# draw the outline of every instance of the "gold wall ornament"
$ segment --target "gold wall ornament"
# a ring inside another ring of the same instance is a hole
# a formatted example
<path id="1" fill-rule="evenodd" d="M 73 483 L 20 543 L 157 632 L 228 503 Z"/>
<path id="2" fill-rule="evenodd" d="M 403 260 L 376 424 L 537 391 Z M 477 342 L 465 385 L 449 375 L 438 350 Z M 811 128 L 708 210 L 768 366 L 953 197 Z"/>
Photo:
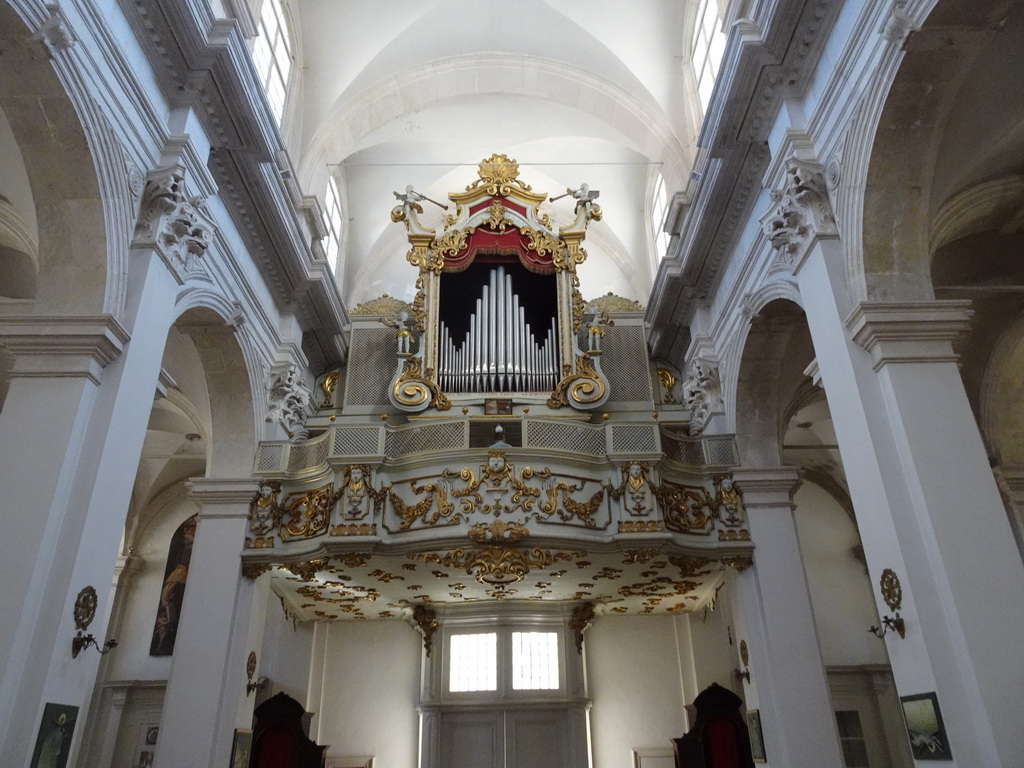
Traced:
<path id="1" fill-rule="evenodd" d="M 551 255 L 557 272 L 567 268 L 567 262 L 565 254 L 566 248 L 565 244 L 558 238 L 549 233 L 542 230 L 536 230 L 528 226 L 520 227 L 520 234 L 527 238 L 528 248 L 541 256 Z"/>
<path id="2" fill-rule="evenodd" d="M 712 500 L 703 488 L 677 485 L 672 483 L 666 483 L 655 490 L 667 528 L 678 532 L 708 534 L 710 530 L 713 515 Z"/>
<path id="3" fill-rule="evenodd" d="M 343 468 L 343 484 L 337 494 L 340 505 L 341 518 L 348 520 L 357 520 L 365 518 L 370 510 L 370 503 L 381 497 L 381 492 L 374 489 L 370 482 L 372 470 L 369 465 L 349 465 Z"/>
<path id="4" fill-rule="evenodd" d="M 283 506 L 281 534 L 284 541 L 307 539 L 326 533 L 332 509 L 337 499 L 332 483 L 309 490 L 291 494 Z"/>
<path id="5" fill-rule="evenodd" d="M 430 656 L 432 648 L 432 639 L 433 635 L 440 626 L 434 610 L 428 608 L 424 605 L 416 605 L 414 609 L 411 617 L 414 624 L 423 637 L 424 649 L 427 657 Z"/>
<path id="6" fill-rule="evenodd" d="M 467 227 L 460 230 L 450 230 L 433 243 L 431 250 L 433 257 L 428 267 L 430 271 L 439 272 L 443 269 L 445 257 L 454 257 L 466 248 L 467 238 L 475 232 L 475 227 Z"/>
<path id="7" fill-rule="evenodd" d="M 254 580 L 258 578 L 263 574 L 270 571 L 274 566 L 268 563 L 258 562 L 242 562 L 242 575 L 249 580 Z"/>
<path id="8" fill-rule="evenodd" d="M 438 483 L 428 483 L 421 486 L 414 480 L 409 481 L 410 489 L 416 495 L 427 494 L 416 503 L 407 503 L 392 490 L 388 490 L 387 497 L 391 504 L 392 509 L 399 519 L 399 531 L 406 531 L 420 519 L 423 526 L 434 526 L 445 520 L 441 525 L 453 525 L 462 522 L 462 515 L 455 512 L 455 507 L 449 500 L 444 487 Z"/>
<path id="9" fill-rule="evenodd" d="M 883 570 L 880 579 L 880 589 L 883 599 L 890 610 L 897 611 L 901 609 L 902 595 L 902 589 L 900 581 L 894 570 L 887 568 Z"/>
<path id="10" fill-rule="evenodd" d="M 547 567 L 558 561 L 570 561 L 586 554 L 578 551 L 552 551 L 539 548 L 521 549 L 497 545 L 477 549 L 457 548 L 444 554 L 436 553 L 418 553 L 409 557 L 435 563 L 443 566 L 463 568 L 467 574 L 473 575 L 480 584 L 505 585 L 521 582 L 532 569 Z"/>
<path id="11" fill-rule="evenodd" d="M 623 549 L 623 564 L 642 564 L 650 562 L 655 557 L 659 554 L 658 550 L 649 548 L 641 548 L 637 549 Z"/>
<path id="12" fill-rule="evenodd" d="M 244 548 L 247 549 L 270 549 L 275 547 L 275 541 L 274 537 L 266 536 L 268 537 L 246 537 Z"/>
<path id="13" fill-rule="evenodd" d="M 494 200 L 488 210 L 488 217 L 483 223 L 491 229 L 500 232 L 504 232 L 511 224 L 505 217 L 507 209 L 500 201 Z"/>
<path id="14" fill-rule="evenodd" d="M 467 534 L 469 538 L 479 543 L 489 540 L 499 540 L 518 541 L 530 535 L 530 531 L 518 521 L 508 522 L 496 520 L 488 524 L 479 523 L 470 528 Z"/>
<path id="15" fill-rule="evenodd" d="M 584 633 L 592 624 L 596 617 L 592 603 L 587 603 L 574 609 L 568 624 L 569 628 L 573 633 L 576 648 L 578 653 L 582 654 L 583 642 Z"/>
<path id="16" fill-rule="evenodd" d="M 114 638 L 107 640 L 101 647 L 92 633 L 86 634 L 86 630 L 95 617 L 98 604 L 98 596 L 94 587 L 87 585 L 78 593 L 73 609 L 73 615 L 77 632 L 72 641 L 72 657 L 76 658 L 82 650 L 93 647 L 103 656 L 119 644 Z"/>
<path id="17" fill-rule="evenodd" d="M 625 521 L 620 521 L 618 525 L 618 533 L 658 533 L 663 532 L 664 528 L 660 521 L 652 520 L 627 520 Z"/>
<path id="18" fill-rule="evenodd" d="M 569 494 L 583 490 L 583 485 L 572 484 L 565 482 L 558 482 L 547 489 L 547 500 L 541 504 L 541 509 L 546 515 L 551 516 L 557 515 L 562 521 L 567 522 L 575 519 L 583 522 L 586 527 L 596 527 L 594 516 L 599 509 L 605 496 L 605 491 L 602 487 L 586 501 L 577 501 Z M 561 497 L 559 504 L 559 493 Z"/>
<path id="19" fill-rule="evenodd" d="M 324 398 L 320 407 L 326 409 L 334 408 L 333 396 L 340 377 L 340 371 L 332 371 L 326 375 L 319 385 L 324 394 Z"/>
<path id="20" fill-rule="evenodd" d="M 749 531 L 745 529 L 741 529 L 737 530 L 718 530 L 718 541 L 749 541 L 751 537 Z"/>
<path id="21" fill-rule="evenodd" d="M 273 481 L 260 482 L 259 488 L 250 504 L 249 517 L 249 529 L 257 541 L 274 534 L 280 526 L 283 512 L 278 502 L 278 497 L 280 490 L 280 483 Z M 273 547 L 272 540 L 268 546 Z"/>
<path id="22" fill-rule="evenodd" d="M 666 368 L 660 367 L 656 371 L 658 380 L 665 394 L 663 402 L 667 404 L 675 404 L 678 402 L 673 393 L 673 389 L 677 383 L 677 379 L 673 373 Z"/>
<path id="23" fill-rule="evenodd" d="M 627 299 L 617 295 L 609 291 L 606 295 L 598 297 L 587 302 L 586 309 L 587 313 L 592 313 L 607 312 L 611 313 L 624 312 L 639 312 L 644 311 L 643 305 L 636 301 Z"/>
<path id="24" fill-rule="evenodd" d="M 742 572 L 753 565 L 753 560 L 752 556 L 731 556 L 720 559 L 720 562 L 728 567 L 732 568 L 739 572 Z"/>
<path id="25" fill-rule="evenodd" d="M 734 487 L 732 478 L 728 476 L 716 476 L 713 480 L 715 491 L 715 515 L 719 522 L 726 526 L 735 528 L 743 524 L 745 520 L 745 515 L 741 496 L 738 490 Z"/>
<path id="26" fill-rule="evenodd" d="M 707 558 L 703 558 L 688 556 L 670 556 L 668 559 L 670 563 L 680 569 L 680 576 L 683 578 L 689 578 L 706 575 L 710 572 L 710 567 L 713 561 Z"/>
<path id="27" fill-rule="evenodd" d="M 247 682 L 246 687 L 246 695 L 247 697 L 254 692 L 263 690 L 269 681 L 265 678 L 255 681 L 253 680 L 257 666 L 257 656 L 254 650 L 249 652 L 246 663 Z"/>
<path id="28" fill-rule="evenodd" d="M 328 558 L 317 558 L 295 563 L 289 563 L 282 566 L 287 570 L 306 582 L 310 582 L 315 578 L 317 573 L 327 567 L 328 562 Z"/>
<path id="29" fill-rule="evenodd" d="M 412 307 L 406 302 L 396 298 L 391 297 L 385 293 L 380 297 L 357 305 L 354 309 L 349 312 L 349 316 L 364 316 L 368 315 L 391 316 L 397 316 L 404 312 L 412 314 Z"/>
<path id="30" fill-rule="evenodd" d="M 377 526 L 374 524 L 361 523 L 363 524 L 340 524 L 331 526 L 329 535 L 334 537 L 341 536 L 377 536 Z"/>
<path id="31" fill-rule="evenodd" d="M 504 154 L 494 153 L 491 156 L 482 160 L 478 167 L 478 179 L 466 187 L 466 192 L 480 192 L 491 195 L 511 196 L 515 191 L 531 193 L 532 187 L 519 181 L 519 167 L 517 162 Z M 449 197 L 458 202 L 463 196 L 450 195 Z"/>
<path id="32" fill-rule="evenodd" d="M 395 379 L 391 389 L 391 402 L 403 411 L 419 411 L 425 409 L 428 405 L 440 411 L 451 409 L 451 403 L 433 379 L 433 368 L 423 369 L 423 358 L 416 356 L 405 357 L 404 366 Z"/>
<path id="33" fill-rule="evenodd" d="M 607 388 L 604 380 L 597 371 L 589 353 L 585 353 L 576 357 L 575 373 L 567 363 L 563 368 L 564 377 L 558 384 L 546 403 L 549 408 L 556 409 L 571 404 L 576 408 L 588 409 L 600 406 L 607 398 Z"/>

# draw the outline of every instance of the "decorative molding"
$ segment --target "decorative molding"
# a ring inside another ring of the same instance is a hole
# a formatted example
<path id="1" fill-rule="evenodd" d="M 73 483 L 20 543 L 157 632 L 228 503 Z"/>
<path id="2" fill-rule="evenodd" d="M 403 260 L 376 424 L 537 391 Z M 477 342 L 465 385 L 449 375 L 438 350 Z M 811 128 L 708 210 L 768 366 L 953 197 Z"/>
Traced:
<path id="1" fill-rule="evenodd" d="M 743 505 L 748 510 L 756 508 L 794 509 L 793 495 L 802 483 L 798 467 L 784 467 L 766 468 L 740 467 L 732 471 L 732 479 L 737 489 L 742 493 Z"/>
<path id="2" fill-rule="evenodd" d="M 113 317 L 101 316 L 42 317 L 0 318 L 0 342 L 14 355 L 14 364 L 9 374 L 11 378 L 38 378 L 85 377 L 98 386 L 101 382 L 101 370 L 119 356 L 131 336 Z"/>
<path id="3" fill-rule="evenodd" d="M 786 163 L 785 183 L 781 190 L 771 191 L 772 207 L 760 220 L 763 231 L 774 249 L 779 252 L 776 261 L 797 271 L 817 238 L 838 238 L 838 232 L 828 195 L 822 168 L 819 164 L 791 157 Z"/>
<path id="4" fill-rule="evenodd" d="M 151 249 L 157 252 L 181 285 L 194 273 L 204 272 L 198 263 L 206 253 L 216 228 L 201 196 L 188 196 L 185 191 L 185 168 L 179 164 L 152 170 L 148 177 L 132 242 L 132 249 Z"/>
<path id="5" fill-rule="evenodd" d="M 969 321 L 973 313 L 969 308 L 971 302 L 966 300 L 937 300 L 921 302 L 863 302 L 857 306 L 846 321 L 846 326 L 853 334 L 853 340 L 874 356 L 873 368 L 877 371 L 887 364 L 898 363 L 954 363 L 959 359 L 952 347 L 952 342 L 969 329 Z"/>
<path id="6" fill-rule="evenodd" d="M 724 409 L 721 381 L 717 366 L 708 361 L 697 358 L 691 361 L 687 374 L 682 386 L 683 403 L 690 411 L 690 435 L 696 435 L 702 432 L 713 412 L 718 412 Z"/>
<path id="7" fill-rule="evenodd" d="M 879 33 L 886 41 L 901 48 L 907 37 L 914 28 L 914 19 L 906 12 L 906 0 L 894 0 L 893 4 L 885 18 Z"/>
<path id="8" fill-rule="evenodd" d="M 48 3 L 43 6 L 50 13 L 33 35 L 33 39 L 42 41 L 51 55 L 55 55 L 67 51 L 78 42 L 78 38 L 72 30 L 62 9 L 57 3 Z"/>

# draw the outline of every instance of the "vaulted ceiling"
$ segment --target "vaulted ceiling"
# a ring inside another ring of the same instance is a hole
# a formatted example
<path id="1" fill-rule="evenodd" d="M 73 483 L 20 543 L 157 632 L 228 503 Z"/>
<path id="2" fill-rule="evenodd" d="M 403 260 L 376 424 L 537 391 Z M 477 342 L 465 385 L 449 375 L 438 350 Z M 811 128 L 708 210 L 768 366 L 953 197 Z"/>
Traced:
<path id="1" fill-rule="evenodd" d="M 587 245 L 590 258 L 579 273 L 587 299 L 611 291 L 645 303 L 656 268 L 651 199 L 658 172 L 664 175 L 669 196 L 683 184 L 693 160 L 697 121 L 685 57 L 696 1 L 653 0 L 632 4 L 602 0 L 518 0 L 514 4 L 471 0 L 395 0 L 385 3 L 296 0 L 293 9 L 300 85 L 288 108 L 283 130 L 305 192 L 321 194 L 330 171 L 341 182 L 346 229 L 338 280 L 348 307 L 385 293 L 409 299 L 416 273 L 403 260 L 407 248 L 402 228 L 389 220 L 395 192 L 412 183 L 419 192 L 441 202 L 476 178 L 476 164 L 495 151 L 519 160 L 523 181 L 554 197 L 583 182 L 600 191 L 605 220 L 591 228 Z M 428 205 L 428 212 L 440 219 L 444 212 Z M 560 218 L 557 204 L 551 206 L 555 222 Z"/>

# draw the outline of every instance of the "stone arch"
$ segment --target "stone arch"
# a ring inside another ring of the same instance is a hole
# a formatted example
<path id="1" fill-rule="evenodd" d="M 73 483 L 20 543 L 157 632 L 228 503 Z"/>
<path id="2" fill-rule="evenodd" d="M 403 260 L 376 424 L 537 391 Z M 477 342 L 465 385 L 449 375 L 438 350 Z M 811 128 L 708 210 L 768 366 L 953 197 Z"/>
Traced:
<path id="1" fill-rule="evenodd" d="M 261 415 L 256 405 L 262 382 L 262 370 L 245 333 L 229 323 L 230 315 L 225 316 L 221 311 L 234 307 L 223 300 L 202 302 L 195 293 L 173 325 L 190 340 L 198 356 L 209 400 L 209 444 L 207 448 L 207 477 L 243 477 L 251 474 L 253 457 L 260 434 L 257 421 Z"/>
<path id="2" fill-rule="evenodd" d="M 100 114 L 81 73 L 91 66 L 80 43 L 66 47 L 33 38 L 33 30 L 41 27 L 51 12 L 38 3 L 0 4 L 0 45 L 5 53 L 0 59 L 0 106 L 22 162 L 29 189 L 16 191 L 9 201 L 20 222 L 20 244 L 9 242 L 16 227 L 0 225 L 0 280 L 13 280 L 15 298 L 35 300 L 29 311 L 37 314 L 120 315 L 125 299 L 124 265 L 136 199 L 128 188 L 125 155 Z"/>
<path id="3" fill-rule="evenodd" d="M 805 379 L 805 369 L 814 357 L 807 321 L 799 305 L 788 299 L 777 298 L 764 305 L 752 320 L 745 336 L 736 376 L 735 400 L 732 410 L 741 467 L 776 467 L 782 465 L 782 439 L 786 423 L 785 418 L 790 401 Z"/>
<path id="4" fill-rule="evenodd" d="M 848 242 L 850 288 L 855 299 L 888 300 L 927 300 L 933 298 L 930 242 L 937 211 L 946 200 L 972 184 L 992 176 L 999 159 L 1020 158 L 1021 130 L 1001 117 L 982 127 L 975 118 L 987 103 L 993 114 L 999 113 L 1000 95 L 1013 87 L 1014 67 L 997 76 L 996 57 L 1009 55 L 1019 43 L 1023 13 L 1009 0 L 940 0 L 924 10 L 924 19 L 903 44 L 903 53 L 893 44 L 884 54 L 858 120 L 848 161 L 852 187 L 863 189 L 862 203 L 844 228 L 855 230 Z M 967 120 L 976 127 L 971 131 L 975 152 L 961 145 Z M 973 81 L 985 82 L 985 88 L 970 88 Z M 999 132 L 1012 134 L 1007 140 Z M 996 150 L 985 153 L 985 145 Z"/>

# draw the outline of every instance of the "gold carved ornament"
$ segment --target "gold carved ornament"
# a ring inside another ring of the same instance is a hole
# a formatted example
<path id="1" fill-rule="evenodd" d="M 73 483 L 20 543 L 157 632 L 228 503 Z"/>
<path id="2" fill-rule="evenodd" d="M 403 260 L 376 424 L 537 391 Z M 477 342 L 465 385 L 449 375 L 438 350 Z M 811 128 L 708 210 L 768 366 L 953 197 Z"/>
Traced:
<path id="1" fill-rule="evenodd" d="M 902 589 L 900 581 L 894 570 L 887 568 L 883 570 L 880 579 L 880 589 L 883 599 L 888 607 L 893 611 L 897 611 L 901 609 L 902 595 Z"/>
<path id="2" fill-rule="evenodd" d="M 407 358 L 404 369 L 395 382 L 392 389 L 392 394 L 396 402 L 405 407 L 414 408 L 421 406 L 429 400 L 431 406 L 440 411 L 451 409 L 451 402 L 433 380 L 433 369 L 427 369 L 424 374 L 422 358 L 412 356 Z"/>
<path id="3" fill-rule="evenodd" d="M 432 258 L 427 268 L 434 272 L 439 272 L 443 269 L 446 257 L 454 257 L 466 248 L 468 237 L 476 231 L 472 226 L 459 230 L 449 230 L 440 238 L 434 242 L 431 248 Z"/>
<path id="4" fill-rule="evenodd" d="M 339 371 L 333 371 L 326 376 L 321 383 L 321 388 L 324 394 L 324 399 L 320 407 L 329 409 L 334 407 L 333 397 L 340 375 Z"/>
<path id="5" fill-rule="evenodd" d="M 665 393 L 664 403 L 669 404 L 673 404 L 677 402 L 672 390 L 677 382 L 677 380 L 673 373 L 667 369 L 659 367 L 657 370 L 657 377 Z"/>
<path id="6" fill-rule="evenodd" d="M 504 217 L 508 209 L 498 200 L 494 200 L 488 210 L 489 217 L 482 222 L 493 230 L 503 233 L 512 224 Z"/>
<path id="7" fill-rule="evenodd" d="M 712 518 L 713 501 L 703 489 L 680 486 L 669 483 L 665 484 L 655 489 L 655 494 L 661 506 L 666 526 L 671 530 L 687 533 L 707 533 L 707 527 Z"/>
<path id="8" fill-rule="evenodd" d="M 436 617 L 436 612 L 423 605 L 418 605 L 413 609 L 412 620 L 423 637 L 425 653 L 429 658 L 432 648 L 432 637 L 440 625 Z"/>
<path id="9" fill-rule="evenodd" d="M 287 570 L 297 576 L 303 581 L 308 582 L 313 581 L 317 573 L 327 567 L 329 558 L 323 557 L 295 563 L 289 563 L 282 566 Z"/>
<path id="10" fill-rule="evenodd" d="M 574 609 L 569 622 L 569 628 L 573 633 L 575 643 L 578 653 L 582 653 L 584 633 L 591 625 L 595 618 L 595 613 L 592 603 L 587 603 Z"/>
<path id="11" fill-rule="evenodd" d="M 573 330 L 578 332 L 582 326 L 586 310 L 586 306 L 579 288 L 580 282 L 577 275 L 573 272 L 572 277 L 572 312 Z M 603 330 L 601 335 L 603 336 Z"/>
<path id="12" fill-rule="evenodd" d="M 586 527 L 596 527 L 594 517 L 604 499 L 605 489 L 600 489 L 586 501 L 578 501 L 571 498 L 570 493 L 582 490 L 582 485 L 571 485 L 565 482 L 560 482 L 547 490 L 547 501 L 541 504 L 541 510 L 549 516 L 557 514 L 560 519 L 566 522 L 577 519 L 583 522 Z M 565 510 L 559 509 L 558 492 L 562 493 L 561 505 Z"/>
<path id="13" fill-rule="evenodd" d="M 529 193 L 533 188 L 518 180 L 519 172 L 519 167 L 516 161 L 504 154 L 494 153 L 479 164 L 478 171 L 479 179 L 466 187 L 467 192 L 480 190 L 489 195 L 498 195 L 508 197 L 516 190 Z"/>
<path id="14" fill-rule="evenodd" d="M 521 582 L 532 568 L 541 568 L 549 566 L 557 561 L 570 561 L 586 554 L 582 552 L 562 551 L 553 552 L 539 548 L 520 549 L 497 545 L 480 548 L 458 548 L 444 554 L 436 553 L 423 553 L 409 556 L 415 558 L 449 567 L 463 568 L 467 574 L 474 575 L 479 583 L 501 586 Z"/>
<path id="15" fill-rule="evenodd" d="M 564 365 L 564 377 L 558 384 L 546 403 L 548 407 L 555 409 L 568 405 L 570 400 L 578 405 L 587 405 L 598 402 L 604 397 L 606 390 L 605 382 L 598 374 L 588 353 L 576 357 L 576 370 L 574 374 L 569 365 Z"/>
<path id="16" fill-rule="evenodd" d="M 588 312 L 598 312 L 602 311 L 613 312 L 636 312 L 643 311 L 644 307 L 639 302 L 621 297 L 609 291 L 606 295 L 595 298 L 588 302 L 587 307 Z"/>
<path id="17" fill-rule="evenodd" d="M 418 520 L 422 520 L 423 524 L 427 526 L 435 526 L 443 519 L 447 521 L 442 525 L 452 525 L 460 523 L 462 519 L 461 514 L 454 514 L 454 505 L 450 503 L 443 487 L 435 483 L 429 483 L 423 486 L 418 486 L 414 480 L 410 483 L 411 491 L 417 495 L 427 493 L 425 497 L 416 503 L 408 504 L 392 491 L 388 491 L 388 497 L 395 513 L 400 519 L 399 530 L 406 531 Z M 433 515 L 427 516 L 431 509 L 434 509 Z"/>
<path id="18" fill-rule="evenodd" d="M 406 302 L 396 298 L 391 297 L 385 293 L 380 297 L 357 305 L 349 314 L 353 316 L 374 315 L 398 317 L 403 311 L 411 314 L 411 307 Z"/>
<path id="19" fill-rule="evenodd" d="M 566 247 L 562 240 L 546 232 L 535 230 L 527 226 L 520 228 L 520 233 L 527 238 L 529 249 L 535 252 L 540 256 L 551 255 L 554 267 L 557 272 L 567 268 L 568 263 L 565 255 Z"/>
<path id="20" fill-rule="evenodd" d="M 336 500 L 332 483 L 293 496 L 284 507 L 283 516 L 283 530 L 289 537 L 297 539 L 310 538 L 327 531 L 331 510 Z"/>
<path id="21" fill-rule="evenodd" d="M 245 548 L 250 549 L 259 549 L 274 548 L 274 534 L 280 527 L 283 511 L 278 502 L 278 496 L 280 489 L 280 484 L 276 482 L 263 482 L 250 504 L 249 519 L 249 527 L 252 537 L 246 537 Z"/>

